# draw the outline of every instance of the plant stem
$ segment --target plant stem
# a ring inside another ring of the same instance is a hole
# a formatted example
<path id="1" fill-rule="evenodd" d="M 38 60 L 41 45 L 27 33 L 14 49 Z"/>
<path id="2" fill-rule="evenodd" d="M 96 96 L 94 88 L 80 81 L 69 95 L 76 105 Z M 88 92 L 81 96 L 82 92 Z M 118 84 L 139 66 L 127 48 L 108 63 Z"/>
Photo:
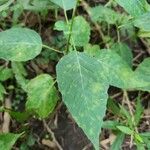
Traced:
<path id="1" fill-rule="evenodd" d="M 69 31 L 69 35 L 67 43 L 67 53 L 69 50 L 69 45 L 71 38 L 73 26 L 75 15 L 78 3 L 78 0 L 77 1 L 76 6 L 74 7 L 72 15 L 72 18 Z"/>
<path id="2" fill-rule="evenodd" d="M 42 45 L 42 47 L 47 49 L 50 50 L 54 51 L 58 53 L 62 53 L 62 54 L 64 53 L 60 51 L 50 47 L 46 45 Z"/>
<path id="3" fill-rule="evenodd" d="M 120 33 L 118 27 L 116 25 L 117 31 L 117 40 L 119 44 L 120 42 Z"/>
<path id="4" fill-rule="evenodd" d="M 132 118 L 133 124 L 136 132 L 138 133 L 138 130 L 136 126 L 134 115 L 132 110 L 132 106 L 131 106 L 130 102 L 127 91 L 124 90 L 123 94 L 124 92 L 124 96 L 126 100 L 129 110 L 130 114 Z"/>
<path id="5" fill-rule="evenodd" d="M 96 28 L 96 29 L 101 37 L 104 44 L 105 44 L 106 48 L 109 48 L 109 46 L 105 41 L 105 35 L 104 35 L 100 26 L 98 23 L 94 22 L 91 20 L 91 21 L 94 25 Z M 90 7 L 87 3 L 88 2 L 82 1 L 82 5 L 85 10 L 90 17 L 90 12 L 88 11 Z"/>

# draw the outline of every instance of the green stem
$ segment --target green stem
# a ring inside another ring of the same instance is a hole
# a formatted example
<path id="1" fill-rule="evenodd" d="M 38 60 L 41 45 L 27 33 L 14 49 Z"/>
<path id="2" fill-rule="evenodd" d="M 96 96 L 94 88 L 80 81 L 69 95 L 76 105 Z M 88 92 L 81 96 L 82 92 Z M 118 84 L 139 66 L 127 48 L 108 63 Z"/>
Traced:
<path id="1" fill-rule="evenodd" d="M 75 15 L 78 3 L 78 0 L 77 1 L 76 5 L 73 10 L 71 23 L 69 31 L 69 35 L 67 43 L 67 53 L 69 50 L 69 45 L 71 38 L 73 26 Z"/>
<path id="2" fill-rule="evenodd" d="M 117 26 L 116 25 L 117 31 L 117 40 L 119 44 L 120 42 L 120 32 Z"/>
<path id="3" fill-rule="evenodd" d="M 50 50 L 54 51 L 58 53 L 62 53 L 62 54 L 64 53 L 60 51 L 50 47 L 46 45 L 42 45 L 42 47 L 47 49 Z"/>

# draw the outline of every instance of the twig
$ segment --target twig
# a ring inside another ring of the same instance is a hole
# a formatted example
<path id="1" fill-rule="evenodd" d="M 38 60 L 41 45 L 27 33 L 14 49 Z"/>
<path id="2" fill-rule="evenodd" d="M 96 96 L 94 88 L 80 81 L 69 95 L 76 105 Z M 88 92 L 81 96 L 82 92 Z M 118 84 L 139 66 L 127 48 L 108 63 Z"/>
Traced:
<path id="1" fill-rule="evenodd" d="M 94 22 L 92 22 L 96 28 L 100 35 L 103 41 L 106 46 L 106 48 L 109 48 L 109 46 L 106 42 L 105 44 L 105 37 L 101 29 L 101 28 L 98 23 Z M 82 1 L 82 5 L 85 10 L 90 17 L 90 12 L 88 11 L 90 7 L 85 1 Z"/>
<path id="2" fill-rule="evenodd" d="M 47 49 L 50 50 L 54 51 L 58 53 L 62 53 L 62 54 L 64 53 L 56 49 L 50 47 L 46 45 L 42 45 L 42 47 Z"/>
<path id="3" fill-rule="evenodd" d="M 45 120 L 43 120 L 44 127 L 45 127 L 47 131 L 51 136 L 53 140 L 53 141 L 59 149 L 59 150 L 63 150 L 63 149 L 56 139 L 54 134 L 52 130 L 50 129 Z"/>
<path id="4" fill-rule="evenodd" d="M 109 97 L 112 99 L 115 99 L 116 98 L 122 94 L 122 92 L 120 92 L 115 94 Z"/>
<path id="5" fill-rule="evenodd" d="M 124 92 L 124 97 L 128 106 L 130 114 L 132 118 L 132 123 L 133 121 L 135 131 L 138 133 L 138 129 L 137 129 L 135 121 L 134 116 L 132 109 L 133 109 L 130 103 L 130 102 L 127 91 L 124 90 L 123 94 Z M 130 145 L 130 149 L 132 147 L 133 143 L 133 135 L 131 135 Z"/>
<path id="6" fill-rule="evenodd" d="M 2 129 L 3 134 L 4 133 L 8 133 L 9 132 L 10 120 L 11 122 L 10 116 L 8 112 L 4 112 L 3 120 Z M 11 109 L 11 100 L 12 94 L 10 94 L 10 96 L 5 99 L 5 105 L 4 103 L 5 108 L 10 109 Z"/>
<path id="7" fill-rule="evenodd" d="M 90 143 L 86 145 L 82 150 L 87 150 L 93 145 Z"/>
<path id="8" fill-rule="evenodd" d="M 144 45 L 145 46 L 148 53 L 150 56 L 150 47 L 148 43 L 147 45 L 147 43 L 144 39 L 140 38 L 141 41 Z"/>

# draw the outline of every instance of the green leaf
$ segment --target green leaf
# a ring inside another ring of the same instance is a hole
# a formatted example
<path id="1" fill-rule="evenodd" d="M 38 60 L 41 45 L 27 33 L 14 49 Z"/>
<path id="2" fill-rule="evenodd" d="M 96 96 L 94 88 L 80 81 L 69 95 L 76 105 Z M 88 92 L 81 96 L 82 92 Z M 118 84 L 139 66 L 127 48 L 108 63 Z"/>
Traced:
<path id="1" fill-rule="evenodd" d="M 133 58 L 132 51 L 126 44 L 122 43 L 116 43 L 110 48 L 115 52 L 127 63 L 128 63 L 131 68 L 132 68 L 132 60 Z"/>
<path id="2" fill-rule="evenodd" d="M 102 127 L 102 128 L 116 130 L 117 128 L 115 127 L 121 124 L 117 121 L 113 121 L 109 120 L 108 121 L 104 121 Z"/>
<path id="3" fill-rule="evenodd" d="M 38 76 L 31 80 L 30 81 L 27 85 L 27 89 L 28 99 L 26 103 L 26 109 L 29 111 L 34 111 L 38 116 L 42 118 L 46 118 L 54 109 L 56 105 L 58 98 L 56 88 L 54 86 L 54 82 L 51 76 L 47 74 L 42 74 Z"/>
<path id="4" fill-rule="evenodd" d="M 23 12 L 21 11 L 26 10 L 35 12 L 39 12 L 43 15 L 41 16 L 45 16 L 45 14 L 47 14 L 49 9 L 54 10 L 52 9 L 57 9 L 57 6 L 54 4 L 49 0 L 41 0 L 43 1 L 39 0 L 31 0 L 33 1 L 29 0 L 25 0 L 27 1 L 22 0 L 18 0 L 14 7 L 13 6 L 14 15 L 18 16 L 18 14 L 22 14 L 19 12 Z"/>
<path id="5" fill-rule="evenodd" d="M 140 136 L 146 137 L 150 139 L 150 132 L 144 132 L 139 134 L 142 135 Z"/>
<path id="6" fill-rule="evenodd" d="M 0 12 L 8 9 L 9 7 L 13 2 L 13 0 L 8 0 L 6 3 L 0 6 Z"/>
<path id="7" fill-rule="evenodd" d="M 140 143 L 136 143 L 137 149 L 138 150 L 145 150 L 145 145 Z"/>
<path id="8" fill-rule="evenodd" d="M 3 150 L 10 150 L 17 140 L 22 134 L 18 134 L 8 133 L 3 133 L 5 134 L 0 134 L 0 149 Z"/>
<path id="9" fill-rule="evenodd" d="M 121 131 L 126 134 L 127 134 L 131 135 L 135 132 L 129 128 L 130 127 L 122 126 L 117 126 L 117 128 Z"/>
<path id="10" fill-rule="evenodd" d="M 77 0 L 49 0 L 52 2 L 56 4 L 65 10 L 69 10 L 74 8 L 76 5 Z"/>
<path id="11" fill-rule="evenodd" d="M 39 55 L 42 49 L 42 42 L 40 36 L 34 31 L 30 29 L 24 28 L 13 28 L 2 32 L 0 32 L 0 58 L 7 60 L 14 61 L 26 61 L 32 59 L 38 55 Z"/>
<path id="12" fill-rule="evenodd" d="M 120 105 L 120 115 L 126 118 L 128 122 L 131 122 L 132 124 L 131 119 L 132 121 L 130 113 L 128 111 L 125 107 L 125 106 Z"/>
<path id="13" fill-rule="evenodd" d="M 25 91 L 27 91 L 26 86 L 28 82 L 28 80 L 24 78 L 27 76 L 27 73 L 22 63 L 20 62 L 12 62 L 11 66 L 12 65 L 13 72 L 15 75 L 16 81 L 17 79 L 18 84 L 20 84 L 22 89 Z"/>
<path id="14" fill-rule="evenodd" d="M 148 83 L 150 83 L 150 69 L 148 69 L 150 65 L 150 58 L 148 58 L 144 59 L 144 60 L 137 68 L 135 72 L 139 77 L 139 78 L 143 79 Z M 150 88 L 148 87 L 150 86 L 143 88 L 141 89 L 145 89 L 145 90 Z"/>
<path id="15" fill-rule="evenodd" d="M 148 83 L 150 80 L 150 76 L 149 78 L 150 74 L 150 69 L 148 69 L 150 65 L 150 58 L 145 58 L 147 59 L 143 59 L 145 60 L 137 67 L 136 72 L 138 74 L 144 78 L 144 80 L 145 78 Z"/>
<path id="16" fill-rule="evenodd" d="M 9 113 L 11 117 L 15 119 L 17 121 L 21 123 L 25 121 L 30 117 L 31 113 L 29 112 L 18 112 L 10 110 L 4 110 Z"/>
<path id="17" fill-rule="evenodd" d="M 142 107 L 142 102 L 140 97 L 138 97 L 137 100 L 135 108 L 136 108 L 134 115 L 135 124 L 137 127 L 141 119 L 144 109 L 143 105 Z"/>
<path id="18" fill-rule="evenodd" d="M 148 31 L 146 32 L 150 31 L 150 12 L 146 13 L 137 18 L 134 22 L 134 25 L 144 31 Z"/>
<path id="19" fill-rule="evenodd" d="M 124 134 L 120 132 L 121 133 L 117 134 L 117 136 L 115 140 L 111 146 L 110 150 L 121 150 L 121 147 L 125 137 L 125 134 Z"/>
<path id="20" fill-rule="evenodd" d="M 99 23 L 103 22 L 107 22 L 109 24 L 117 24 L 117 23 L 121 24 L 123 24 L 121 23 L 125 21 L 123 20 L 128 18 L 124 15 L 122 15 L 116 12 L 110 8 L 105 7 L 101 5 L 94 7 L 89 9 L 88 11 L 93 22 L 101 22 Z"/>
<path id="21" fill-rule="evenodd" d="M 84 52 L 88 54 L 90 56 L 96 56 L 97 54 L 100 50 L 100 49 L 99 45 L 96 45 L 88 44 L 84 46 Z"/>
<path id="22" fill-rule="evenodd" d="M 113 99 L 109 98 L 107 104 L 107 109 L 115 115 L 120 116 L 120 109 L 117 105 Z"/>
<path id="23" fill-rule="evenodd" d="M 66 105 L 73 117 L 76 121 L 78 124 L 83 130 L 87 136 L 91 141 L 95 147 L 96 150 L 99 150 L 99 135 L 105 113 L 107 100 L 107 94 L 108 84 L 105 77 L 105 74 L 101 73 L 103 69 L 100 63 L 94 58 L 90 57 L 87 55 L 83 53 L 76 52 L 72 52 L 66 56 L 63 57 L 58 64 L 56 69 L 57 71 L 57 79 L 60 91 L 61 91 L 63 99 Z"/>
<path id="24" fill-rule="evenodd" d="M 78 16 L 74 18 L 74 21 L 71 34 L 71 41 L 70 41 L 72 45 L 81 46 L 86 46 L 84 45 L 88 44 L 90 37 L 90 27 L 87 21 L 81 16 Z M 68 39 L 70 32 L 70 23 L 67 25 L 68 24 L 62 21 L 59 21 L 55 23 L 55 29 L 61 31 L 63 31 L 66 38 Z"/>
<path id="25" fill-rule="evenodd" d="M 106 108 L 107 94 L 108 85 L 112 85 L 120 88 L 127 89 L 140 89 L 150 91 L 150 84 L 145 78 L 141 78 L 140 75 L 133 71 L 125 61 L 116 53 L 112 51 L 108 50 L 101 50 L 95 57 L 91 57 L 84 53 L 76 52 L 72 52 L 62 58 L 58 64 L 56 69 L 57 73 L 57 77 L 58 85 L 64 101 L 67 107 L 78 124 L 83 130 L 87 136 L 93 143 L 96 149 L 98 149 L 98 142 L 99 132 L 102 125 L 102 119 L 104 116 Z M 125 108 L 122 107 L 123 112 L 122 113 L 128 120 L 130 126 L 132 126 L 131 117 L 128 113 Z"/>
<path id="26" fill-rule="evenodd" d="M 139 134 L 135 133 L 134 136 L 134 137 L 138 142 L 143 143 L 144 143 L 143 139 L 142 138 Z"/>
<path id="27" fill-rule="evenodd" d="M 149 5 L 146 0 L 116 0 L 116 2 L 124 8 L 131 16 L 136 17 L 137 17 L 147 12 L 149 8 Z"/>
<path id="28" fill-rule="evenodd" d="M 0 81 L 5 81 L 12 77 L 13 75 L 12 69 L 6 68 L 0 68 Z"/>
<path id="29" fill-rule="evenodd" d="M 138 36 L 143 38 L 146 37 L 150 37 L 150 32 L 146 31 L 139 30 L 138 35 Z M 148 40 L 149 40 L 149 39 L 148 38 Z"/>
<path id="30" fill-rule="evenodd" d="M 103 64 L 103 68 L 105 68 L 103 71 L 107 77 L 109 81 L 109 84 L 116 87 L 124 89 L 138 89 L 150 91 L 150 83 L 148 82 L 147 81 L 145 77 L 143 78 L 141 78 L 141 76 L 132 70 L 127 63 L 123 60 L 122 59 L 119 55 L 114 52 L 110 50 L 101 50 L 99 54 L 99 55 L 96 56 L 98 61 L 102 64 Z"/>

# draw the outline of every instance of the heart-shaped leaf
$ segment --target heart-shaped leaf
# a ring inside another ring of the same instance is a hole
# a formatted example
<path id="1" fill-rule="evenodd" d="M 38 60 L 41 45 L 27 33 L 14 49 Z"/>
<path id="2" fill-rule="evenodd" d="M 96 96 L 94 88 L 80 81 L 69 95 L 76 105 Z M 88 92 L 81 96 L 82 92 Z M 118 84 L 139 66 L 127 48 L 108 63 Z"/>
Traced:
<path id="1" fill-rule="evenodd" d="M 64 57 L 63 58 L 58 64 L 57 67 L 57 79 L 60 91 L 61 91 L 63 97 L 63 101 L 64 101 L 67 107 L 77 122 L 79 126 L 83 129 L 87 136 L 92 142 L 97 150 L 99 150 L 99 135 L 102 124 L 103 118 L 105 114 L 107 99 L 107 93 L 108 85 L 106 81 L 105 74 L 101 73 L 100 73 L 103 69 L 103 68 L 99 62 L 97 62 L 95 58 L 90 57 L 83 53 L 73 52 L 68 55 Z"/>
<path id="2" fill-rule="evenodd" d="M 84 53 L 72 52 L 66 56 L 61 59 L 57 66 L 57 79 L 60 90 L 62 94 L 63 100 L 72 115 L 78 124 L 83 130 L 87 136 L 91 141 L 94 145 L 95 149 L 99 150 L 99 133 L 102 125 L 103 119 L 105 113 L 107 100 L 107 90 L 110 84 L 111 85 L 124 89 L 139 89 L 143 90 L 150 91 L 150 82 L 148 82 L 146 77 L 141 78 L 137 71 L 134 72 L 131 68 L 116 52 L 109 50 L 100 50 L 94 58 L 89 56 Z"/>

